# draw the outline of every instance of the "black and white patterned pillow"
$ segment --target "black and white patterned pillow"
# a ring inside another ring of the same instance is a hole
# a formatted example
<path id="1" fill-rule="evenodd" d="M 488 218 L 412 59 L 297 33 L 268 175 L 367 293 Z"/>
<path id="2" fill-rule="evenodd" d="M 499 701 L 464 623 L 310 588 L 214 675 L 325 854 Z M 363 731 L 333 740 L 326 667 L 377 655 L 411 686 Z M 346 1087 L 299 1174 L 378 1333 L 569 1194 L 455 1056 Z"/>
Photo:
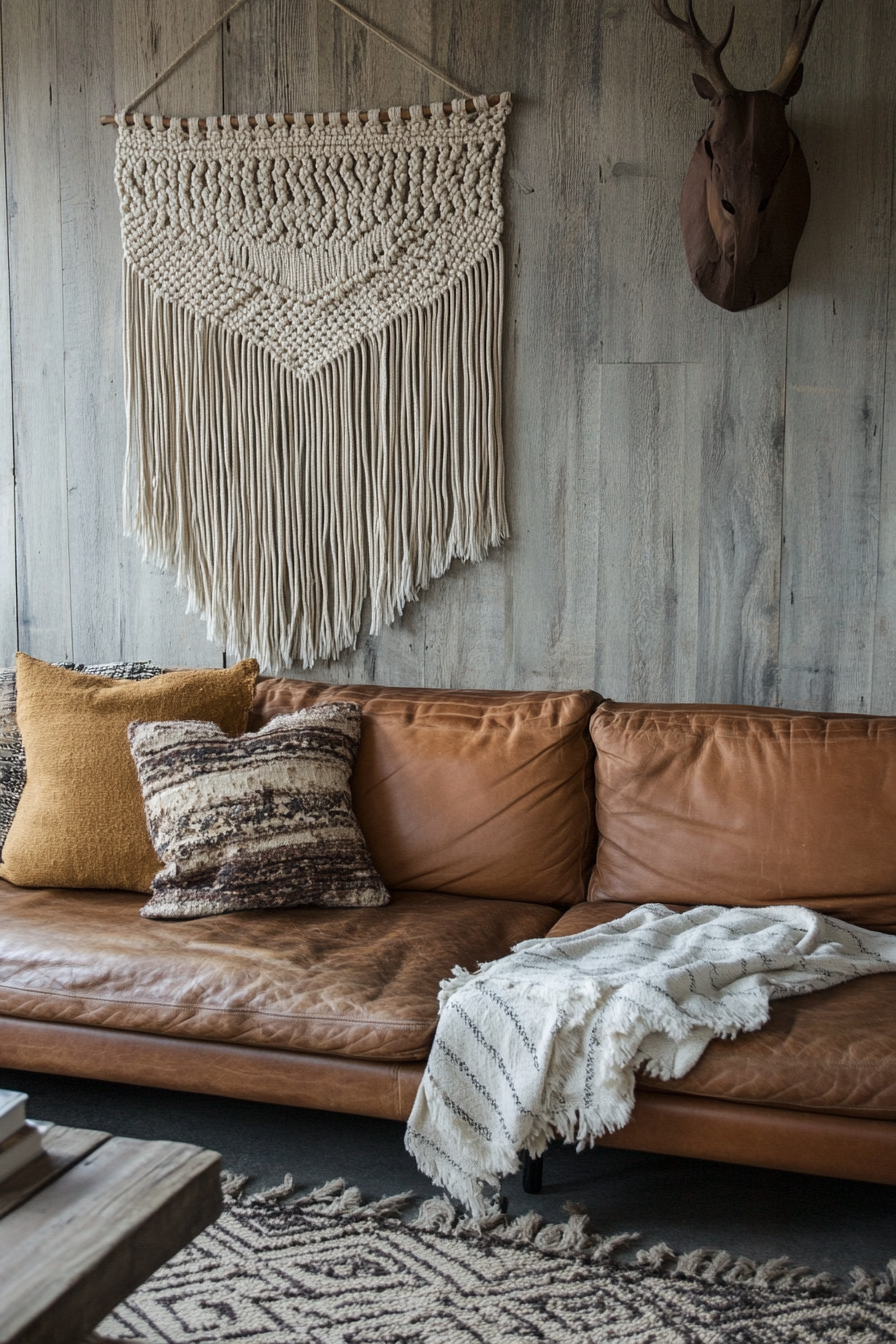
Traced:
<path id="1" fill-rule="evenodd" d="M 25 782 L 25 752 L 16 719 L 16 669 L 0 669 L 0 854 L 13 819 Z M 55 665 L 74 671 L 123 680 L 145 680 L 160 674 L 162 669 L 146 661 L 95 665 L 60 663 Z"/>
<path id="2" fill-rule="evenodd" d="M 131 723 L 128 734 L 142 789 L 150 835 L 163 868 L 152 881 L 153 896 L 140 913 L 148 918 L 194 918 L 237 911 L 304 905 L 345 908 L 387 905 L 390 898 L 375 867 L 351 806 L 350 777 L 360 741 L 361 708 L 353 702 L 337 702 L 278 716 L 258 731 L 231 738 L 214 724 L 194 721 Z"/>

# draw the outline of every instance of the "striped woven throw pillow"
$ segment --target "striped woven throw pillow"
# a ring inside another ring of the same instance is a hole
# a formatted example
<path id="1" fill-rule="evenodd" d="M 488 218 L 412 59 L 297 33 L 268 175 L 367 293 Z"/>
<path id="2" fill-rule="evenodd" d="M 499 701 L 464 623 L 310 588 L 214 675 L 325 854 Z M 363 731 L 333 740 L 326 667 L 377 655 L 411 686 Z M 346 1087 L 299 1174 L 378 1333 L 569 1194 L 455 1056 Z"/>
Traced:
<path id="1" fill-rule="evenodd" d="M 16 673 L 14 668 L 0 670 L 0 855 L 25 784 L 25 753 L 16 718 Z M 125 662 L 109 664 L 89 665 L 69 663 L 55 664 L 69 670 L 123 680 L 144 680 L 160 674 L 163 669 L 147 662 Z"/>
<path id="2" fill-rule="evenodd" d="M 130 724 L 129 739 L 143 794 L 150 835 L 163 868 L 152 881 L 152 897 L 140 914 L 150 918 L 194 918 L 236 911 L 305 905 L 340 907 L 380 906 L 390 901 L 353 813 L 349 781 L 360 741 L 361 709 L 356 703 L 319 705 L 274 719 L 258 732 L 230 738 L 213 724 L 191 721 Z"/>

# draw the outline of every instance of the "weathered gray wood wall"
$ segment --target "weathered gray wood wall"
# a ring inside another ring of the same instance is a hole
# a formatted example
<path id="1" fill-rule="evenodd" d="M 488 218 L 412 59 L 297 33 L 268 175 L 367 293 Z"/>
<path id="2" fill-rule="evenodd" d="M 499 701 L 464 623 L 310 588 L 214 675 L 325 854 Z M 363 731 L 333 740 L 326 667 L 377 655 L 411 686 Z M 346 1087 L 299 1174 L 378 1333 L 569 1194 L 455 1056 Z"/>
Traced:
<path id="1" fill-rule="evenodd" d="M 814 203 L 790 292 L 750 314 L 722 314 L 690 286 L 679 235 L 676 201 L 693 142 L 707 114 L 691 88 L 692 57 L 642 0 L 356 0 L 357 8 L 473 89 L 514 91 L 507 169 L 506 437 L 512 541 L 484 565 L 453 568 L 390 630 L 315 674 L 329 680 L 523 687 L 590 684 L 617 698 L 709 699 L 896 713 L 896 259 L 893 206 L 896 9 L 890 0 L 829 0 L 815 29 L 793 118 L 812 168 Z M 45 658 L 146 657 L 177 664 L 219 664 L 229 653 L 209 643 L 168 576 L 148 568 L 119 525 L 124 442 L 114 130 L 99 127 L 99 114 L 121 106 L 223 9 L 222 0 L 1 0 L 3 96 L 0 304 L 0 414 L 0 662 L 19 647 Z M 253 0 L 144 109 L 192 113 L 387 106 L 452 94 L 321 0 Z M 764 86 L 779 65 L 795 0 L 739 0 L 729 71 L 743 85 Z M 702 0 L 707 20 L 722 21 L 724 0 Z"/>

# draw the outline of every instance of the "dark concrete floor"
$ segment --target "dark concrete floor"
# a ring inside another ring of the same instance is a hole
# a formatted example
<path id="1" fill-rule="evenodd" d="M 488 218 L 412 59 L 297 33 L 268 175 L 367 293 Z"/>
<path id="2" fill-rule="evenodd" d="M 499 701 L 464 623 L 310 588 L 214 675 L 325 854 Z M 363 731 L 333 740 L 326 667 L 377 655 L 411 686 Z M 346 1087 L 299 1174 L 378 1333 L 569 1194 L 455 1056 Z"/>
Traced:
<path id="1" fill-rule="evenodd" d="M 879 1274 L 896 1255 L 896 1188 L 600 1148 L 582 1153 L 557 1145 L 546 1156 L 543 1194 L 525 1195 L 518 1175 L 505 1181 L 503 1190 L 511 1215 L 535 1208 L 549 1221 L 565 1219 L 567 1201 L 585 1205 L 595 1229 L 603 1234 L 640 1232 L 644 1247 L 663 1240 L 679 1252 L 708 1247 L 761 1260 L 785 1256 L 816 1271 L 826 1270 L 844 1280 L 854 1265 Z M 190 1142 L 222 1152 L 225 1168 L 255 1176 L 254 1189 L 277 1184 L 288 1171 L 307 1189 L 338 1175 L 359 1186 L 369 1199 L 410 1189 L 423 1199 L 434 1192 L 403 1147 L 403 1126 L 397 1122 L 0 1069 L 0 1086 L 28 1092 L 30 1117 L 146 1139 L 161 1138 Z"/>

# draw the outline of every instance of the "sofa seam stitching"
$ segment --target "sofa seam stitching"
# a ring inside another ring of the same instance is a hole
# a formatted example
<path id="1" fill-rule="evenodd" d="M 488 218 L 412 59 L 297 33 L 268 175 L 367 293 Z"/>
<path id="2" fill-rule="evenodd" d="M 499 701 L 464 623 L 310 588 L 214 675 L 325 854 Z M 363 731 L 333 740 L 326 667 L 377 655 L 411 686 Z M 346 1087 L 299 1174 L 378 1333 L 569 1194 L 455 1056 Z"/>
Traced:
<path id="1" fill-rule="evenodd" d="M 199 1004 L 117 999 L 94 995 L 82 995 L 46 989 L 37 990 L 0 981 L 0 987 L 37 997 L 46 996 L 58 997 L 78 1002 L 91 1002 L 106 1003 L 121 1007 L 131 1006 L 153 1008 L 186 1009 L 196 1012 L 219 1012 L 247 1016 L 261 1016 L 285 1020 L 334 1022 L 357 1025 L 384 1026 L 406 1029 L 432 1025 L 430 1020 L 414 1019 L 401 1022 L 392 1020 L 374 1019 L 365 1020 L 346 1017 L 334 1017 L 316 1014 L 297 1014 L 279 1013 L 262 1009 L 211 1007 Z"/>

